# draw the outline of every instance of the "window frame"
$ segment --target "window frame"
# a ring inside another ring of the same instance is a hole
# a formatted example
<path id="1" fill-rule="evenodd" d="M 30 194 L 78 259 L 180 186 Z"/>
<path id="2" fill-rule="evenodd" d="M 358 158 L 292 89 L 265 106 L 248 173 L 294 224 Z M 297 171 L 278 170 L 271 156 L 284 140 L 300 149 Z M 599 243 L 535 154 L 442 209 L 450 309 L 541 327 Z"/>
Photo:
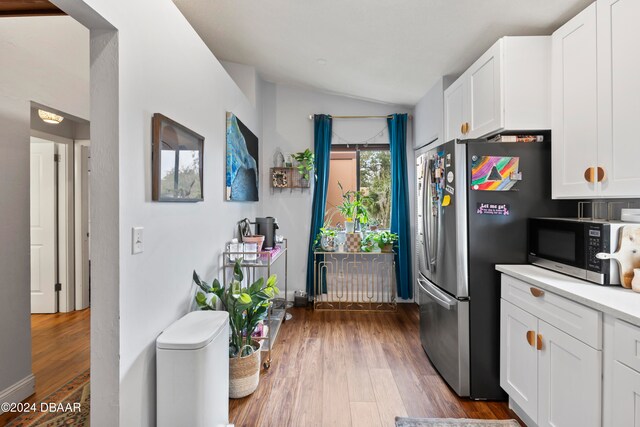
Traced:
<path id="1" fill-rule="evenodd" d="M 349 152 L 356 151 L 356 175 L 357 191 L 361 191 L 361 174 L 360 172 L 361 168 L 360 151 L 390 151 L 390 144 L 332 144 L 331 151 L 342 152 Z"/>

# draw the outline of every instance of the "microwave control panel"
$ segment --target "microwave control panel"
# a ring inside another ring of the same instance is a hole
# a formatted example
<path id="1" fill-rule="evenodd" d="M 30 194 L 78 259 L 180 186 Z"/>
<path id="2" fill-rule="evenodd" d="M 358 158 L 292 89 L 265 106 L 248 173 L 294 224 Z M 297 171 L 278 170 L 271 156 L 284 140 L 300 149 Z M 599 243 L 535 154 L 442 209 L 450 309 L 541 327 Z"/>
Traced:
<path id="1" fill-rule="evenodd" d="M 587 270 L 605 274 L 609 274 L 609 261 L 604 261 L 596 258 L 596 255 L 601 252 L 610 252 L 609 246 L 609 234 L 608 225 L 604 224 L 590 224 L 586 226 L 586 239 Z"/>

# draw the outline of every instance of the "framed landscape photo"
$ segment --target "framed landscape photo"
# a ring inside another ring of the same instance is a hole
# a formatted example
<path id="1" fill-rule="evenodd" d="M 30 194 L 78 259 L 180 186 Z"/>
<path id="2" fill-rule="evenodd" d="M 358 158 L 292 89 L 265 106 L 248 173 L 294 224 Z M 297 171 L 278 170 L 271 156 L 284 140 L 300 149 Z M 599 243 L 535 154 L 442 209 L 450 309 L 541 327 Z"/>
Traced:
<path id="1" fill-rule="evenodd" d="M 155 113 L 152 120 L 152 200 L 164 202 L 197 202 L 203 200 L 203 159 L 204 137 L 159 113 Z"/>

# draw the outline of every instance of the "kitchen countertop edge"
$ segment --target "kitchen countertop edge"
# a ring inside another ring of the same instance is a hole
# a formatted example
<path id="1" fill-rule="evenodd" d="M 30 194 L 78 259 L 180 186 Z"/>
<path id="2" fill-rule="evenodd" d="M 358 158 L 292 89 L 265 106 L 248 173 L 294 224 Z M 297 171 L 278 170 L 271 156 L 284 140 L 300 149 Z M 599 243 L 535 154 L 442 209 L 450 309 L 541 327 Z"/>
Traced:
<path id="1" fill-rule="evenodd" d="M 528 264 L 518 264 L 514 265 L 498 264 L 495 270 L 510 276 L 592 308 L 640 327 L 640 294 L 620 286 L 603 286 L 595 284 Z"/>

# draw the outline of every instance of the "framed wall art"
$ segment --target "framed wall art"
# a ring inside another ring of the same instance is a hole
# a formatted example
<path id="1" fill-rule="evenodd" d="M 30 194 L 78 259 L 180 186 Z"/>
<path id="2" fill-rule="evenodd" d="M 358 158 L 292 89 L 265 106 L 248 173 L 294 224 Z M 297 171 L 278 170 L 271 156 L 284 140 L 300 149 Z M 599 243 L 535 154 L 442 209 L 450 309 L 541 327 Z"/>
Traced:
<path id="1" fill-rule="evenodd" d="M 197 202 L 203 200 L 203 160 L 204 138 L 200 135 L 161 114 L 155 113 L 152 120 L 152 200 L 164 202 Z"/>
<path id="2" fill-rule="evenodd" d="M 235 201 L 259 201 L 259 156 L 258 139 L 233 113 L 227 112 L 226 121 L 226 200 Z"/>

